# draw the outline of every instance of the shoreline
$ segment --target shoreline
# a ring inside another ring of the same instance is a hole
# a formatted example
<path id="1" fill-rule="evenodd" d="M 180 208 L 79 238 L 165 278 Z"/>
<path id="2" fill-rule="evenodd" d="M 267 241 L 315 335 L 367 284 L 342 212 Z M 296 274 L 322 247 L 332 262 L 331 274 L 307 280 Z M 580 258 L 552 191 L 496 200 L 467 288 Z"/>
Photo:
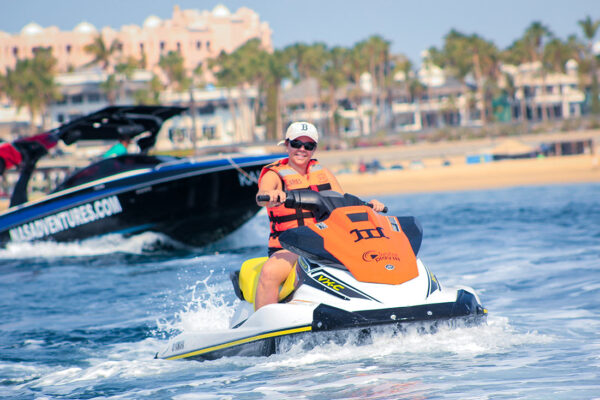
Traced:
<path id="1" fill-rule="evenodd" d="M 555 157 L 505 160 L 476 164 L 452 164 L 444 167 L 438 160 L 438 165 L 419 169 L 383 170 L 376 173 L 358 173 L 336 174 L 338 180 L 345 191 L 359 196 L 378 195 L 476 190 L 522 186 L 529 186 L 553 184 L 584 183 L 600 182 L 600 155 L 574 155 Z"/>

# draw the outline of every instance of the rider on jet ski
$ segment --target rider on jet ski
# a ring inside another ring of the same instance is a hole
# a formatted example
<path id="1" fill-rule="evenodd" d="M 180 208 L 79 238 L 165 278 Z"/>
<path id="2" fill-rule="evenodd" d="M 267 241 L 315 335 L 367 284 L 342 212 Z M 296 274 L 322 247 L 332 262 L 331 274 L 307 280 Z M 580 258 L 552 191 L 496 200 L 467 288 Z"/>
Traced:
<path id="1" fill-rule="evenodd" d="M 310 189 L 316 191 L 332 190 L 343 193 L 342 188 L 333 174 L 326 168 L 322 166 L 312 157 L 316 149 L 318 141 L 318 131 L 313 124 L 306 122 L 294 122 L 287 129 L 285 139 L 278 144 L 285 144 L 288 157 L 264 167 L 259 178 L 259 190 L 256 196 L 269 195 L 270 201 L 266 202 L 257 202 L 259 206 L 266 206 L 270 222 L 271 229 L 268 248 L 269 256 L 262 269 L 256 291 L 255 306 L 257 310 L 263 306 L 278 302 L 279 285 L 284 282 L 299 256 L 282 248 L 278 238 L 283 231 L 302 225 L 315 223 L 312 213 L 306 210 L 294 210 L 285 208 L 283 204 L 286 199 L 285 190 Z M 384 205 L 374 198 L 370 203 L 375 211 L 380 211 L 384 210 Z"/>

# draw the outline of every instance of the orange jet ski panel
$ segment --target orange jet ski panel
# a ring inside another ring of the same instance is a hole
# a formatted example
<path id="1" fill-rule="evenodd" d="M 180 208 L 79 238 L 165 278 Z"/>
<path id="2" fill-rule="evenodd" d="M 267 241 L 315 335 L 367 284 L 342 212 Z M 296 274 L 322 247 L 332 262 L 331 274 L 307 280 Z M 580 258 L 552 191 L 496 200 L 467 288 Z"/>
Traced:
<path id="1" fill-rule="evenodd" d="M 332 254 L 349 270 L 356 279 L 363 282 L 387 284 L 401 284 L 418 276 L 418 270 L 416 258 L 408 239 L 402 231 L 400 224 L 396 217 L 379 215 L 368 206 L 351 206 L 335 209 L 331 214 L 328 219 L 309 228 L 323 238 L 325 250 Z"/>

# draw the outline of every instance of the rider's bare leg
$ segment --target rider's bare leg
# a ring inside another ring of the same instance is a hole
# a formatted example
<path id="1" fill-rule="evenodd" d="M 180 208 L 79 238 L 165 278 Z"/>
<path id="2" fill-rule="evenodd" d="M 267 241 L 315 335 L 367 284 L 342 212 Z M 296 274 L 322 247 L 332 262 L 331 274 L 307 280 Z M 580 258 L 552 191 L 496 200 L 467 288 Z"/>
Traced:
<path id="1" fill-rule="evenodd" d="M 257 310 L 266 305 L 278 302 L 279 289 L 280 285 L 284 282 L 290 272 L 298 257 L 299 256 L 287 250 L 279 250 L 272 255 L 265 263 L 262 269 L 258 284 L 256 291 L 255 302 L 255 309 Z"/>

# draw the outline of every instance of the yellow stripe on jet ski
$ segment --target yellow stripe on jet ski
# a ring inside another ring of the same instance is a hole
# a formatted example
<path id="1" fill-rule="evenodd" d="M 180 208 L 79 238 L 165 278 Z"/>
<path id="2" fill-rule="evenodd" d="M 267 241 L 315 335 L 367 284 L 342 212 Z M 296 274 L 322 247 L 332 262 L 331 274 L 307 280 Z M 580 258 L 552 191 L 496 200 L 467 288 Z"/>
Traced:
<path id="1" fill-rule="evenodd" d="M 312 326 L 304 326 L 304 327 L 272 332 L 237 340 L 235 341 L 224 343 L 219 345 L 198 350 L 192 352 L 165 358 L 168 360 L 172 360 L 190 357 L 234 346 L 268 338 L 310 331 L 312 330 Z"/>

